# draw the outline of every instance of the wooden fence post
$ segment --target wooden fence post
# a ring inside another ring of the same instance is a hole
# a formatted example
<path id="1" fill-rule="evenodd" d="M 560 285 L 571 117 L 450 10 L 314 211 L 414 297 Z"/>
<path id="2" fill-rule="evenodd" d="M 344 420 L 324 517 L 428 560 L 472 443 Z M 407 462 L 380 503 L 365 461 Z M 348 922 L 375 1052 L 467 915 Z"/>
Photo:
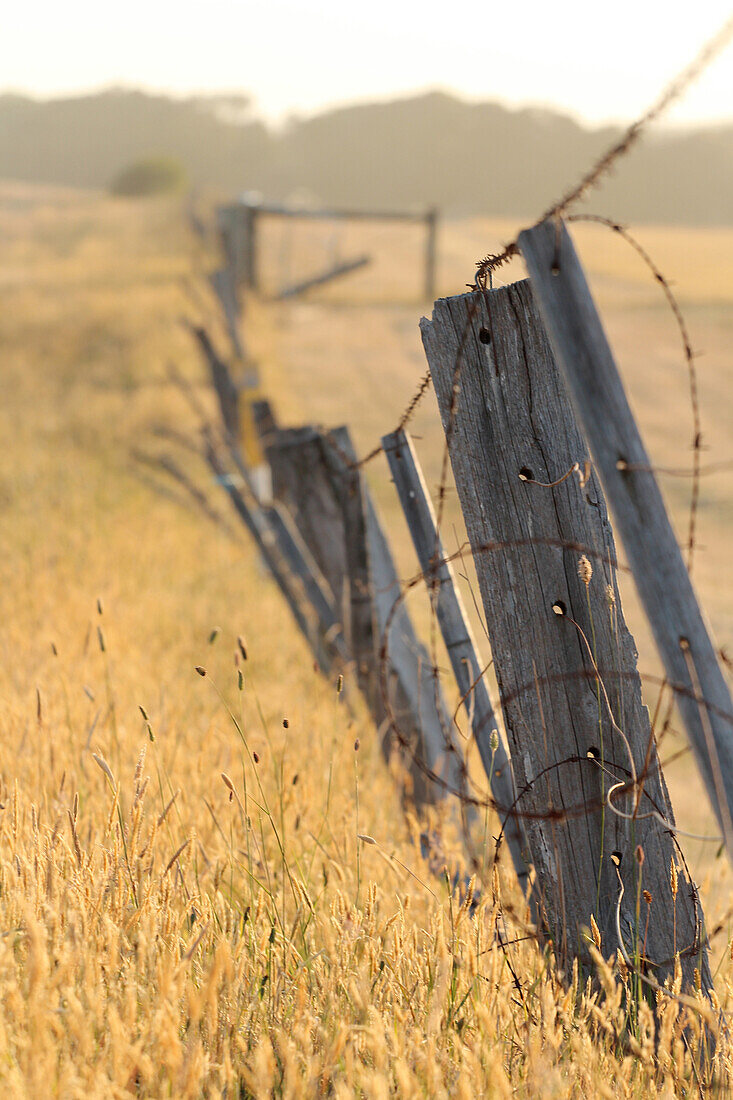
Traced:
<path id="1" fill-rule="evenodd" d="M 309 549 L 331 591 L 334 605 L 348 635 L 349 609 L 348 576 L 343 517 L 338 482 L 333 479 L 325 460 L 321 434 L 311 427 L 275 431 L 265 449 L 271 469 L 273 498 L 287 507 L 302 538 Z"/>
<path id="2" fill-rule="evenodd" d="M 358 221 L 401 222 L 425 227 L 423 282 L 422 287 L 428 300 L 434 300 L 436 279 L 438 210 L 432 207 L 426 211 L 409 211 L 325 208 L 317 209 L 263 201 L 253 192 L 238 201 L 218 207 L 217 218 L 225 254 L 237 288 L 243 286 L 256 290 L 260 290 L 259 237 L 260 218 L 264 216 L 292 219 L 326 219 L 330 221 L 354 220 Z M 282 288 L 274 297 L 286 299 L 302 293 L 310 287 L 325 283 L 360 268 L 370 261 L 370 256 L 361 256 L 348 260 L 297 284 Z"/>
<path id="3" fill-rule="evenodd" d="M 243 284 L 255 291 L 259 290 L 259 259 L 258 206 L 251 204 L 240 204 L 242 218 L 244 223 L 242 237 L 242 254 L 241 259 Z"/>
<path id="4" fill-rule="evenodd" d="M 302 536 L 331 587 L 336 607 L 343 608 L 346 638 L 353 638 L 352 649 L 360 653 L 362 664 L 368 660 L 372 663 L 371 684 L 379 674 L 385 679 L 391 706 L 401 735 L 410 739 L 420 760 L 411 767 L 416 801 L 433 801 L 444 792 L 429 781 L 424 769 L 439 774 L 452 789 L 463 790 L 464 770 L 460 753 L 452 740 L 450 720 L 426 652 L 418 640 L 408 612 L 401 600 L 401 591 L 392 556 L 362 475 L 358 475 L 358 492 L 354 483 L 355 454 L 347 429 L 338 428 L 325 435 L 311 428 L 280 431 L 268 451 L 273 477 L 273 496 L 289 507 Z M 363 597 L 364 561 L 358 557 L 367 553 L 369 588 L 374 637 L 382 640 L 390 627 L 383 668 L 374 646 L 370 654 L 365 621 L 366 609 L 358 602 Z M 368 698 L 378 725 L 384 725 L 387 714 L 381 692 Z M 362 507 L 367 545 L 358 548 L 358 514 Z M 394 732 L 390 722 L 384 746 L 388 752 Z M 352 620 L 356 611 L 362 626 Z M 352 575 L 357 562 L 357 576 Z"/>
<path id="5" fill-rule="evenodd" d="M 502 823 L 504 837 L 523 893 L 528 893 L 528 847 L 521 821 L 516 815 L 500 813 L 514 805 L 516 794 L 510 758 L 483 677 L 484 669 L 479 661 L 471 629 L 455 579 L 452 564 L 446 558 L 436 525 L 436 519 L 418 459 L 409 434 L 404 429 L 384 435 L 382 443 L 427 587 L 435 589 L 435 610 L 456 681 L 468 715 L 479 752 Z M 492 733 L 497 735 L 494 749 L 491 744 Z"/>
<path id="6" fill-rule="evenodd" d="M 232 203 L 217 208 L 217 222 L 227 268 L 229 269 L 234 287 L 238 290 L 246 281 L 243 261 L 247 248 L 247 235 L 248 227 L 242 203 Z"/>
<path id="7" fill-rule="evenodd" d="M 615 572 L 615 548 L 602 490 L 594 473 L 584 476 L 587 453 L 527 281 L 493 291 L 439 300 L 422 332 L 478 575 L 518 792 L 517 807 L 528 835 L 544 916 L 560 966 L 568 972 L 574 956 L 588 961 L 587 937 L 592 913 L 600 930 L 603 953 L 621 952 L 660 983 L 672 972 L 678 951 L 686 984 L 691 985 L 698 967 L 705 989 L 711 985 L 702 917 L 695 889 L 683 867 L 678 872 L 679 892 L 672 896 L 669 867 L 678 857 L 672 833 L 674 818 L 641 691 L 634 644 L 623 619 Z"/>
<path id="8" fill-rule="evenodd" d="M 528 268 L 538 306 L 611 506 L 655 640 L 726 842 L 729 858 L 733 857 L 733 703 L 657 483 L 575 249 L 564 225 L 546 222 L 520 234 L 519 244 Z"/>

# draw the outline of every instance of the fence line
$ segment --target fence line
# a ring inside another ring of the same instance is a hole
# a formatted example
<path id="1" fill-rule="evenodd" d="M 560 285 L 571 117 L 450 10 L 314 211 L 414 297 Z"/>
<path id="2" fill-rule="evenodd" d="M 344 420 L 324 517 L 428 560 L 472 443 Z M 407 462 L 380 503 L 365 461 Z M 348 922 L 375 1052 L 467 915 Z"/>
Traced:
<path id="1" fill-rule="evenodd" d="M 593 912 L 606 947 L 629 953 L 636 933 L 633 912 L 615 908 L 618 890 L 633 898 L 641 863 L 634 864 L 630 835 L 636 835 L 654 897 L 665 899 L 676 829 L 647 717 L 645 734 L 639 682 L 629 642 L 622 669 L 615 668 L 611 642 L 626 637 L 612 568 L 615 552 L 600 496 L 579 437 L 558 456 L 558 417 L 566 415 L 559 392 L 546 390 L 558 373 L 523 283 L 509 288 L 437 303 L 433 322 L 423 334 L 477 566 L 517 774 L 518 791 L 512 786 L 511 763 L 500 739 L 494 748 L 485 726 L 498 729 L 460 606 L 419 472 L 404 431 L 383 438 L 427 584 L 441 582 L 435 603 L 462 698 L 469 703 L 479 751 L 487 769 L 514 866 L 526 887 L 526 853 L 538 877 L 538 891 L 532 898 L 535 924 L 548 930 L 561 960 L 587 955 L 582 932 Z M 282 558 L 283 533 L 294 533 L 307 569 L 287 567 L 297 584 L 277 580 L 306 636 L 313 639 L 312 612 L 321 623 L 314 651 L 324 672 L 333 669 L 332 655 L 324 657 L 323 641 L 330 634 L 340 639 L 339 661 L 355 660 L 361 688 L 379 728 L 392 730 L 398 742 L 411 748 L 413 794 L 421 806 L 439 789 L 466 793 L 462 758 L 454 747 L 445 758 L 455 766 L 450 776 L 438 760 L 451 735 L 434 664 L 420 645 L 403 607 L 403 594 L 347 431 L 279 430 L 271 405 L 263 400 L 252 406 L 252 423 L 264 443 L 281 512 L 259 502 L 238 446 L 231 453 L 247 491 L 243 494 L 210 453 L 209 460 L 260 546 L 274 539 Z M 684 904 L 677 902 L 676 926 L 684 942 L 669 944 L 669 922 L 659 920 L 648 946 L 657 973 L 668 972 L 678 951 L 688 983 L 695 967 L 709 985 L 701 914 L 690 882 Z M 243 431 L 235 385 L 206 332 L 192 329 L 208 363 L 229 442 Z M 506 416 L 506 438 L 481 442 L 478 420 L 486 399 L 470 400 L 469 385 L 479 363 L 499 395 L 510 377 L 519 390 L 495 399 L 491 431 Z M 505 491 L 497 468 L 489 484 L 485 456 L 505 460 L 516 440 L 536 441 L 538 430 L 548 448 L 526 458 L 516 471 L 516 488 Z M 565 261 L 555 225 L 544 226 L 545 264 L 554 290 Z M 593 494 L 595 533 L 578 521 L 567 501 L 581 490 Z M 553 546 L 584 545 L 589 621 L 582 602 L 584 578 L 576 576 L 566 549 L 558 556 Z M 610 601 L 605 607 L 589 598 L 590 560 L 601 561 Z M 493 518 L 513 516 L 514 527 L 486 528 L 486 514 L 471 511 L 491 491 Z M 500 302 L 512 296 L 514 323 L 524 324 L 520 338 L 506 336 Z M 551 635 L 539 613 L 548 583 L 554 593 Z M 522 369 L 500 365 L 509 348 L 525 348 L 519 366 L 529 373 L 522 391 Z M 674 680 L 688 687 L 689 712 L 705 688 L 677 671 Z M 412 692 L 400 667 L 406 653 L 417 660 Z M 625 685 L 616 716 L 605 682 Z M 645 454 L 629 448 L 627 459 L 632 468 L 649 468 Z M 524 528 L 523 496 L 534 491 L 530 530 Z M 526 738 L 532 728 L 544 731 L 544 752 Z M 524 637 L 517 648 L 518 605 L 524 606 Z M 558 529 L 544 521 L 560 517 L 558 500 L 570 509 Z M 428 696 L 438 711 L 438 723 L 426 722 Z M 519 237 L 532 268 L 529 240 L 538 228 Z M 729 698 L 702 709 L 732 712 Z M 493 542 L 491 569 L 481 548 Z M 521 543 L 535 544 L 530 557 L 522 557 Z M 445 611 L 447 591 L 452 592 L 453 617 Z M 562 619 L 568 623 L 564 637 L 556 632 Z M 316 467 L 305 460 L 315 446 Z M 552 672 L 559 659 L 562 675 Z"/>
<path id="2" fill-rule="evenodd" d="M 355 452 L 347 429 L 334 429 L 326 435 L 311 427 L 278 432 L 267 451 L 272 470 L 274 496 L 288 507 L 301 533 L 330 584 L 336 604 L 343 606 L 350 600 L 351 623 L 346 632 L 377 726 L 384 726 L 388 744 L 395 740 L 395 727 L 412 748 L 412 776 L 419 802 L 433 801 L 444 792 L 425 779 L 430 772 L 442 775 L 450 786 L 460 790 L 463 784 L 461 755 L 450 729 L 447 707 L 435 684 L 429 656 L 420 643 L 406 607 L 400 601 L 401 589 L 390 548 L 361 471 L 354 469 Z M 388 652 L 387 692 L 379 689 L 378 651 L 386 632 Z"/>
<path id="3" fill-rule="evenodd" d="M 259 543 L 274 537 L 279 524 L 299 538 L 308 572 L 291 591 L 293 613 L 307 624 L 320 592 L 332 617 L 321 639 L 335 630 L 344 645 L 338 659 L 355 659 L 362 689 L 379 727 L 391 726 L 400 744 L 412 746 L 414 788 L 420 803 L 429 801 L 430 785 L 420 790 L 418 772 L 471 802 L 440 692 L 437 669 L 421 646 L 404 611 L 404 597 L 362 473 L 364 465 L 384 449 L 391 464 L 461 694 L 469 713 L 516 870 L 526 883 L 525 840 L 538 878 L 536 921 L 547 929 L 563 966 L 588 955 L 584 936 L 591 913 L 599 925 L 605 953 L 615 947 L 644 979 L 673 972 L 677 955 L 687 983 L 710 984 L 702 917 L 693 883 L 670 901 L 669 864 L 677 859 L 674 821 L 622 613 L 612 566 L 615 551 L 599 483 L 586 471 L 585 444 L 573 423 L 545 330 L 566 376 L 611 503 L 629 514 L 618 523 L 645 603 L 672 682 L 732 856 L 733 706 L 682 561 L 567 232 L 557 216 L 598 180 L 691 77 L 694 65 L 552 209 L 552 220 L 523 233 L 502 252 L 479 263 L 472 295 L 436 303 L 433 322 L 422 327 L 430 368 L 393 432 L 359 462 L 344 429 L 310 435 L 320 449 L 324 476 L 339 483 L 333 496 L 342 530 L 340 586 L 316 551 L 315 529 L 328 513 L 322 494 L 308 538 L 295 519 L 304 506 L 305 486 L 285 494 L 276 456 L 285 439 L 267 402 L 250 403 L 251 423 L 245 429 L 213 346 L 196 334 L 210 367 L 230 444 L 248 430 L 263 442 L 273 473 L 273 493 L 287 511 L 262 503 L 238 446 L 231 453 L 247 488 L 243 495 L 230 477 L 218 475 Z M 514 789 L 507 750 L 485 737 L 493 712 L 439 536 L 449 455 L 472 544 L 518 781 Z M 219 214 L 231 277 L 215 285 L 236 357 L 242 345 L 230 290 L 236 285 L 256 286 L 256 215 L 251 207 Z M 433 378 L 447 438 L 436 522 L 405 429 Z M 681 594 L 682 620 L 670 614 L 650 577 L 651 545 L 639 538 L 639 521 L 648 509 L 665 549 L 665 578 Z M 526 283 L 491 292 L 492 271 L 520 250 L 527 261 L 545 327 L 539 319 Z M 613 456 L 602 438 L 594 388 L 601 376 L 613 388 L 620 433 Z M 628 906 L 641 888 L 642 870 L 655 902 L 655 922 L 640 954 L 638 916 Z M 690 343 L 682 326 L 691 377 L 697 439 L 689 551 L 693 551 L 700 437 Z M 400 645 L 418 660 L 411 693 L 400 670 Z M 426 722 L 424 683 L 429 681 L 437 725 Z M 517 460 L 516 479 L 505 477 L 507 456 Z M 579 561 L 568 552 L 573 544 L 589 548 Z M 446 773 L 435 747 L 448 748 Z M 260 213 L 302 214 L 261 206 Z M 520 439 L 530 455 L 518 465 Z M 594 582 L 591 562 L 603 561 Z M 578 347 L 596 355 L 577 360 Z M 374 675 L 381 680 L 381 708 Z"/>
<path id="4" fill-rule="evenodd" d="M 314 208 L 267 202 L 245 195 L 238 201 L 218 208 L 217 217 L 219 230 L 233 287 L 254 290 L 261 290 L 260 263 L 260 219 L 264 216 L 298 219 L 335 221 L 398 222 L 423 225 L 425 230 L 423 270 L 423 292 L 426 300 L 433 301 L 436 291 L 437 239 L 439 215 L 436 208 L 431 207 L 424 211 L 373 210 L 341 208 Z M 328 282 L 363 266 L 369 262 L 370 256 L 362 256 L 330 268 L 298 283 L 280 289 L 275 298 L 280 299 L 294 297 L 315 286 Z"/>

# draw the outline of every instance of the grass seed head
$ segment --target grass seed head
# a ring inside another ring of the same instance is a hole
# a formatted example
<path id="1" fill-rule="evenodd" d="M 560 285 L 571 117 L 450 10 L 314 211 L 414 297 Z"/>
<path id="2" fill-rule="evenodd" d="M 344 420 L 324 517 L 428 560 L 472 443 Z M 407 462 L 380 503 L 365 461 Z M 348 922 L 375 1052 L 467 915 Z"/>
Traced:
<path id="1" fill-rule="evenodd" d="M 587 588 L 590 584 L 593 572 L 591 563 L 585 555 L 582 555 L 579 560 L 578 565 L 578 575 Z"/>

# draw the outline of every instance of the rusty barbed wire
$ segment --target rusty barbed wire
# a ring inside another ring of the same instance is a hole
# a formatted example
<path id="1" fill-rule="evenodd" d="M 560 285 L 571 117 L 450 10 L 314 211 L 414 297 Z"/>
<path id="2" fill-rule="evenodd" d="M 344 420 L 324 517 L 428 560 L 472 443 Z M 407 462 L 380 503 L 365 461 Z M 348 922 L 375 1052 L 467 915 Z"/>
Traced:
<path id="1" fill-rule="evenodd" d="M 675 100 L 679 99 L 716 56 L 724 50 L 733 37 L 733 16 L 731 16 L 718 31 L 702 48 L 690 64 L 675 77 L 646 111 L 627 128 L 619 139 L 613 143 L 582 177 L 556 202 L 547 208 L 538 221 L 543 221 L 562 216 L 569 208 L 595 188 L 620 158 L 624 156 L 638 141 L 646 127 L 657 120 Z M 516 239 L 504 247 L 501 252 L 487 256 L 477 264 L 475 289 L 487 289 L 486 284 L 492 273 L 518 253 L 518 245 Z"/>
<path id="2" fill-rule="evenodd" d="M 614 799 L 627 794 L 636 798 L 635 818 L 653 817 L 669 832 L 689 886 L 692 906 L 692 942 L 677 950 L 677 957 L 695 955 L 708 943 L 698 895 L 676 836 L 684 833 L 669 818 L 665 807 L 659 806 L 647 785 L 647 779 L 659 773 L 661 766 L 657 753 L 650 751 L 654 741 L 653 728 L 641 771 L 637 770 L 630 747 L 625 739 L 630 769 L 615 761 L 606 770 L 615 783 L 596 798 L 585 798 L 570 805 L 564 803 L 560 786 L 560 805 L 555 805 L 549 792 L 549 776 L 563 768 L 599 763 L 591 753 L 568 757 L 547 765 L 518 792 L 511 806 L 505 807 L 490 795 L 479 797 L 470 795 L 467 788 L 457 789 L 424 763 L 413 740 L 405 736 L 392 706 L 387 680 L 389 665 L 389 621 L 383 632 L 379 658 L 379 681 L 392 733 L 403 753 L 408 754 L 428 779 L 459 799 L 463 813 L 466 806 L 492 807 L 499 816 L 500 826 L 494 849 L 494 867 L 500 862 L 506 826 L 510 819 L 548 822 L 554 836 L 556 827 L 606 808 L 622 817 L 628 816 L 614 804 Z M 511 903 L 503 908 L 522 930 L 542 943 L 548 926 L 542 885 L 535 882 L 520 914 Z M 606 561 L 613 568 L 622 568 L 611 554 L 564 540 L 539 537 L 515 541 L 519 543 L 549 543 L 584 552 L 589 556 Z M 692 1008 L 697 1008 L 696 1002 L 661 986 L 630 961 L 619 939 L 619 948 L 626 957 L 627 966 L 651 988 Z M 640 674 L 635 671 L 606 673 L 592 660 L 592 667 L 563 674 L 562 678 L 582 677 L 603 685 L 603 677 L 626 676 L 632 679 Z M 548 783 L 549 804 L 535 809 L 520 806 L 520 801 L 543 777 Z M 431 582 L 431 576 L 441 563 L 434 562 L 431 570 L 421 573 L 403 586 L 390 614 L 392 620 L 398 605 L 416 584 Z M 184 378 L 171 370 L 171 374 L 185 393 L 194 411 L 205 416 L 202 406 Z M 538 907 L 540 918 L 536 930 L 526 923 L 530 895 Z M 516 692 L 538 690 L 540 681 L 550 682 L 555 676 L 541 677 L 535 676 L 532 682 L 519 687 Z M 472 549 L 471 554 L 505 549 L 507 543 L 497 542 Z M 603 690 L 613 727 L 619 731 L 604 685 Z M 638 806 L 643 798 L 653 808 L 638 816 Z M 227 433 L 219 432 L 230 449 L 236 444 Z M 504 710 L 511 698 L 501 691 L 500 705 Z M 459 781 L 463 784 L 468 777 L 464 760 Z M 672 684 L 670 688 L 693 694 L 686 686 Z M 617 868 L 621 891 L 617 902 L 620 909 L 624 885 Z M 440 670 L 433 660 L 433 673 L 437 687 Z M 451 558 L 461 557 L 468 551 L 464 544 Z M 658 960 L 653 965 L 666 967 L 672 960 Z M 474 853 L 471 861 L 476 870 L 479 864 Z M 704 699 L 697 699 L 701 708 L 708 706 Z M 733 725 L 733 715 L 726 715 L 727 720 Z M 455 372 L 460 369 L 460 353 Z"/>
<path id="3" fill-rule="evenodd" d="M 646 250 L 627 229 L 618 222 L 600 215 L 570 215 L 567 220 L 593 222 L 605 226 L 619 235 L 638 255 L 661 287 L 678 327 L 688 374 L 693 427 L 693 451 L 692 486 L 687 541 L 687 567 L 691 572 L 694 556 L 697 515 L 700 495 L 702 434 L 698 383 L 690 335 L 680 306 L 668 280 Z M 553 216 L 559 218 L 566 209 L 598 182 L 616 159 L 624 154 L 638 138 L 644 126 L 655 119 L 680 94 L 733 35 L 733 17 L 707 45 L 695 60 L 666 90 L 649 110 L 627 130 L 622 140 L 615 144 L 562 200 L 546 211 L 541 221 Z M 455 360 L 438 490 L 436 533 L 436 554 L 439 546 L 445 505 L 450 447 L 458 408 L 463 352 L 476 311 L 476 304 L 482 297 L 486 302 L 489 327 L 492 321 L 488 298 L 494 272 L 519 253 L 517 242 L 513 241 L 500 252 L 491 254 L 478 263 L 476 281 L 470 287 L 475 293 L 461 336 Z M 536 483 L 550 489 L 576 471 L 581 481 L 588 476 L 587 464 L 582 473 L 576 463 L 557 483 Z M 434 608 L 434 596 L 430 596 L 433 613 L 431 624 L 431 657 L 434 664 L 437 643 Z M 665 730 L 669 723 L 674 703 L 674 692 L 670 697 L 664 724 Z M 491 343 L 490 327 L 485 342 Z M 409 408 L 413 410 L 417 403 L 413 400 Z M 667 685 L 663 683 L 660 699 Z M 716 468 L 726 468 L 724 463 Z"/>
<path id="4" fill-rule="evenodd" d="M 693 480 L 688 531 L 687 559 L 688 573 L 692 570 L 694 551 L 696 523 L 699 500 L 701 469 L 702 433 L 698 380 L 694 361 L 695 357 L 688 328 L 681 308 L 668 280 L 648 252 L 632 234 L 620 223 L 599 215 L 570 215 L 567 221 L 596 223 L 606 227 L 617 234 L 636 252 L 660 286 L 678 327 L 688 374 L 691 409 L 693 422 L 693 468 L 691 474 Z"/>
<path id="5" fill-rule="evenodd" d="M 471 556 L 526 544 L 543 543 L 577 551 L 605 561 L 614 569 L 626 569 L 613 559 L 591 547 L 568 541 L 538 538 L 485 544 L 471 549 L 464 545 L 403 585 L 392 608 L 380 640 L 378 659 L 379 686 L 393 741 L 430 782 L 460 800 L 460 804 L 496 810 L 500 819 L 500 835 L 496 838 L 495 861 L 499 859 L 504 830 L 509 819 L 550 821 L 554 825 L 606 809 L 627 818 L 613 800 L 628 793 L 636 801 L 633 819 L 652 816 L 672 835 L 672 841 L 686 867 L 676 834 L 683 835 L 648 790 L 647 781 L 661 770 L 654 730 L 664 691 L 672 693 L 662 732 L 668 730 L 673 699 L 680 693 L 696 700 L 701 710 L 711 709 L 733 726 L 733 716 L 710 705 L 696 689 L 648 674 L 600 669 L 591 655 L 592 667 L 538 677 L 506 694 L 500 690 L 499 704 L 502 711 L 519 695 L 557 681 L 584 678 L 602 685 L 613 728 L 619 731 L 604 684 L 605 679 L 640 677 L 661 687 L 643 766 L 638 771 L 629 745 L 625 738 L 630 768 L 614 763 L 613 785 L 598 796 L 570 805 L 552 805 L 534 811 L 520 806 L 521 800 L 538 782 L 565 767 L 599 766 L 599 761 L 581 754 L 548 764 L 518 793 L 512 806 L 502 806 L 491 796 L 469 791 L 465 760 L 460 773 L 461 790 L 425 763 L 413 738 L 402 730 L 389 691 L 389 634 L 398 608 L 416 585 L 427 584 L 432 607 L 430 660 L 437 701 L 441 672 L 436 658 L 437 648 L 435 573 L 438 567 L 470 552 Z M 733 37 L 733 16 L 654 102 L 559 200 L 547 209 L 539 221 L 561 217 L 579 200 L 596 187 L 618 161 L 634 146 L 647 126 L 657 120 Z M 608 227 L 634 249 L 661 287 L 679 329 L 688 373 L 693 426 L 693 470 L 676 474 L 693 478 L 687 539 L 688 569 L 693 563 L 701 477 L 705 471 L 701 463 L 702 437 L 698 383 L 691 342 L 682 311 L 667 279 L 638 241 L 619 223 L 599 215 L 568 214 L 568 221 L 589 221 Z M 475 282 L 467 285 L 473 293 L 455 357 L 438 492 L 436 547 L 439 543 L 445 509 L 451 446 L 460 400 L 460 377 L 467 344 L 482 300 L 487 303 L 494 273 L 519 253 L 516 240 L 486 256 L 476 264 Z M 411 422 L 432 382 L 428 369 L 401 414 L 395 431 L 403 431 Z M 356 461 L 350 456 L 340 455 L 350 470 L 361 470 L 384 450 L 380 444 Z M 703 931 L 697 892 L 693 888 L 696 940 L 684 953 L 697 950 Z M 452 748 L 451 731 L 457 727 L 456 715 L 467 700 L 462 697 L 448 729 L 443 729 L 446 751 Z M 641 799 L 646 799 L 653 809 L 638 815 Z M 583 477 L 576 462 L 560 482 L 576 472 Z M 536 483 L 550 490 L 559 482 Z M 653 988 L 669 993 L 654 982 Z M 339 444 L 327 436 L 337 451 Z M 487 308 L 488 326 L 492 312 Z"/>
<path id="6" fill-rule="evenodd" d="M 416 749 L 411 740 L 401 729 L 391 701 L 389 687 L 389 636 L 397 613 L 411 591 L 421 584 L 430 586 L 436 570 L 468 552 L 471 556 L 525 546 L 548 545 L 583 553 L 616 569 L 630 571 L 609 554 L 576 542 L 538 536 L 533 538 L 489 542 L 473 548 L 462 546 L 454 553 L 435 562 L 427 573 L 420 572 L 402 585 L 400 595 L 395 601 L 385 623 L 380 642 L 379 661 L 380 688 L 384 707 L 399 746 L 429 779 L 448 793 L 460 798 L 460 792 L 416 757 Z M 669 688 L 674 696 L 681 695 L 693 700 L 733 726 L 733 715 L 709 702 L 696 690 L 682 683 L 670 682 L 666 677 L 638 671 L 599 670 L 593 660 L 593 667 L 544 675 L 537 675 L 530 681 L 520 684 L 511 692 L 500 692 L 500 704 L 502 710 L 519 697 L 541 686 L 570 682 L 581 679 L 603 683 L 605 679 L 634 680 L 637 675 L 645 681 Z M 638 776 L 634 774 L 632 786 L 646 796 L 644 781 L 649 772 L 650 754 L 648 749 L 644 767 Z M 507 809 L 489 797 L 469 800 L 479 808 L 491 807 L 500 813 Z M 432 672 L 435 677 L 440 677 L 440 667 L 433 661 Z M 571 617 L 565 613 L 559 617 L 577 625 Z M 608 709 L 612 714 L 610 700 L 606 697 Z M 667 823 L 672 832 L 677 828 Z"/>
<path id="7" fill-rule="evenodd" d="M 537 221 L 541 222 L 562 215 L 576 202 L 597 186 L 619 159 L 623 157 L 637 142 L 646 128 L 660 117 L 672 103 L 679 99 L 716 56 L 724 50 L 733 37 L 733 16 L 731 16 L 718 31 L 702 48 L 690 64 L 670 82 L 650 107 L 629 126 L 618 141 L 614 142 L 580 179 L 556 202 L 549 206 Z M 475 281 L 469 285 L 470 290 L 483 291 L 490 289 L 492 274 L 520 253 L 516 238 L 496 253 L 490 253 L 476 263 Z M 400 419 L 397 430 L 405 428 L 427 389 L 426 381 L 424 377 Z M 360 462 L 364 465 L 380 454 L 381 448 L 377 447 Z"/>
<path id="8" fill-rule="evenodd" d="M 413 588 L 421 584 L 431 586 L 438 568 L 468 554 L 472 556 L 530 545 L 549 545 L 583 554 L 608 565 L 615 570 L 630 571 L 614 556 L 576 541 L 540 536 L 513 540 L 497 540 L 472 548 L 465 543 L 453 553 L 433 562 L 430 570 L 418 574 L 401 586 L 400 595 L 393 605 L 384 628 L 380 643 L 379 660 L 379 681 L 383 702 L 393 737 L 399 747 L 424 774 L 427 779 L 464 803 L 480 808 L 492 808 L 501 815 L 509 810 L 490 796 L 482 797 L 469 795 L 463 785 L 467 778 L 465 764 L 460 770 L 461 789 L 453 786 L 426 764 L 419 755 L 419 747 L 401 728 L 391 700 L 389 688 L 389 637 L 392 624 L 399 608 Z M 500 702 L 502 709 L 522 694 L 537 689 L 540 685 L 583 678 L 600 681 L 602 677 L 634 677 L 635 673 L 602 672 L 595 669 L 583 669 L 534 679 L 517 687 L 513 693 L 501 693 Z M 184 394 L 190 406 L 201 421 L 210 425 L 206 411 L 189 383 L 174 366 L 169 365 L 170 377 Z M 638 674 L 672 690 L 673 695 L 684 694 L 696 700 L 700 706 L 712 706 L 686 685 L 668 683 L 667 678 Z M 651 760 L 648 752 L 641 775 L 633 775 L 631 787 L 642 797 L 646 777 L 650 774 Z M 568 814 L 575 817 L 576 810 L 565 807 L 561 810 L 551 809 L 552 820 L 562 821 Z M 437 685 L 441 672 L 433 654 L 431 658 L 431 672 Z M 733 715 L 712 707 L 715 712 L 733 725 Z M 226 434 L 218 433 L 229 449 L 234 443 Z M 447 751 L 451 746 L 450 731 L 444 730 Z M 577 463 L 567 472 L 582 475 Z M 171 433 L 168 437 L 182 443 L 186 440 Z M 594 806 L 585 801 L 585 812 L 593 812 Z M 528 811 L 515 811 L 518 817 L 526 816 Z M 664 819 L 671 832 L 677 829 Z M 330 445 L 336 448 L 336 442 L 330 438 Z M 599 799 L 597 809 L 603 805 Z M 544 811 L 535 816 L 543 817 Z"/>

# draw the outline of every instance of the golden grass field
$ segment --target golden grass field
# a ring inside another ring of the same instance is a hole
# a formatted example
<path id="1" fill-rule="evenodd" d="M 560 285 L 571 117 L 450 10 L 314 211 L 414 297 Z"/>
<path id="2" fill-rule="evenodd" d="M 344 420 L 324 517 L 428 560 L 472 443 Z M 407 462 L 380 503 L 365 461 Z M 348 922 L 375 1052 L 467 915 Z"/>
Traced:
<path id="1" fill-rule="evenodd" d="M 626 1012 L 623 983 L 599 960 L 600 987 L 564 982 L 505 907 L 518 905 L 509 871 L 492 867 L 491 819 L 488 823 L 487 870 L 475 916 L 426 866 L 415 841 L 420 825 L 405 812 L 366 713 L 320 677 L 280 598 L 202 463 L 154 433 L 161 425 L 195 434 L 196 421 L 166 372 L 175 362 L 214 413 L 204 371 L 180 318 L 209 320 L 224 346 L 213 303 L 200 277 L 211 257 L 192 237 L 176 203 L 117 203 L 97 195 L 0 185 L 0 256 L 3 438 L 0 615 L 0 1088 L 11 1097 L 683 1096 L 703 1088 L 680 1036 L 687 1014 L 673 998 L 661 1005 L 656 1053 L 652 1012 L 644 1002 Z M 419 340 L 418 250 L 413 232 L 364 231 L 341 248 L 374 247 L 375 265 L 307 301 L 250 303 L 246 332 L 269 394 L 284 422 L 349 423 L 362 453 L 395 424 L 425 368 Z M 655 284 L 619 241 L 593 227 L 575 231 L 655 463 L 689 465 L 691 428 L 687 382 L 676 330 Z M 638 234 L 675 285 L 698 349 L 706 463 L 732 459 L 733 231 L 647 229 Z M 733 650 L 733 603 L 727 553 L 733 529 L 733 475 L 705 477 L 694 577 L 719 643 Z M 712 929 L 711 963 L 722 1007 L 731 1002 L 730 869 L 711 844 L 685 842 Z M 472 276 L 474 262 L 517 228 L 474 219 L 441 228 L 440 292 L 457 293 Z M 689 752 L 667 772 L 678 824 L 695 831 L 715 830 Z M 382 458 L 367 470 L 404 578 L 418 572 Z M 230 526 L 213 525 L 166 474 L 135 461 L 134 449 L 176 458 Z M 430 393 L 412 426 L 431 485 L 439 475 L 441 430 Z M 299 249 L 316 266 L 333 243 L 313 238 L 286 242 L 272 230 L 272 284 Z M 625 600 L 645 671 L 658 667 L 632 591 Z M 662 483 L 682 538 L 685 530 L 689 479 Z M 724 1094 L 731 1058 L 729 1040 L 721 1038 L 713 1094 Z M 449 550 L 462 538 L 454 506 L 445 532 Z M 448 821 L 442 824 L 449 861 L 462 859 Z M 684 745 L 670 734 L 667 755 Z"/>

